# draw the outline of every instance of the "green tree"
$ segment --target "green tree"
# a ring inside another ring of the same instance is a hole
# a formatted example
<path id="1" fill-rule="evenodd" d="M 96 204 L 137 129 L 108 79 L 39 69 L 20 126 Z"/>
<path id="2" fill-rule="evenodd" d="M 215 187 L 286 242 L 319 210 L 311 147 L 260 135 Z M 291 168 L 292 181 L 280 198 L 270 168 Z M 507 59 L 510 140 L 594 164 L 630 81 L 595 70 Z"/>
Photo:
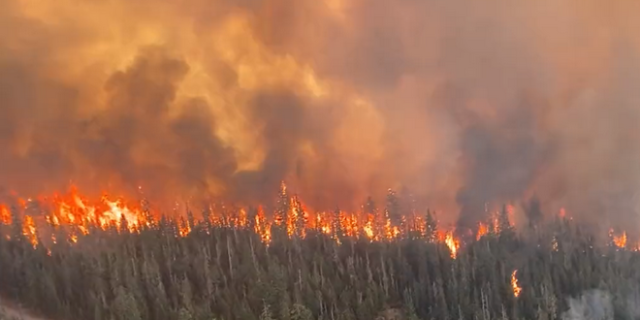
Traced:
<path id="1" fill-rule="evenodd" d="M 290 312 L 290 319 L 293 320 L 313 320 L 314 318 L 312 313 L 306 306 L 299 304 L 294 304 Z"/>
<path id="2" fill-rule="evenodd" d="M 112 304 L 112 312 L 117 320 L 142 320 L 141 312 L 138 307 L 138 304 L 133 295 L 128 292 L 124 287 L 121 286 L 116 289 L 116 295 L 114 300 Z"/>

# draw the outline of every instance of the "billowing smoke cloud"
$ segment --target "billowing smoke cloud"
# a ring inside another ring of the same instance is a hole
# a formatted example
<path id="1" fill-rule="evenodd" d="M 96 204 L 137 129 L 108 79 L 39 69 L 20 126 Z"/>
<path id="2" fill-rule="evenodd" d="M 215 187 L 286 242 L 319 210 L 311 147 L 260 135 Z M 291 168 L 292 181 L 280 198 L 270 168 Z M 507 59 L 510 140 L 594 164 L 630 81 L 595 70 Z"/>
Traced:
<path id="1" fill-rule="evenodd" d="M 551 212 L 563 206 L 574 215 L 606 216 L 615 225 L 636 221 L 640 210 L 640 143 L 637 137 L 640 120 L 640 5 L 627 1 L 604 7 L 597 1 L 543 1 L 493 4 L 456 1 L 315 0 L 213 1 L 88 1 L 68 0 L 53 2 L 0 0 L 0 185 L 26 194 L 64 188 L 70 181 L 89 189 L 111 188 L 130 193 L 140 185 L 157 197 L 209 195 L 249 202 L 270 198 L 283 178 L 314 208 L 359 205 L 367 195 L 378 196 L 389 188 L 406 187 L 431 207 L 459 216 L 465 226 L 480 218 L 486 204 L 520 200 L 536 193 Z"/>

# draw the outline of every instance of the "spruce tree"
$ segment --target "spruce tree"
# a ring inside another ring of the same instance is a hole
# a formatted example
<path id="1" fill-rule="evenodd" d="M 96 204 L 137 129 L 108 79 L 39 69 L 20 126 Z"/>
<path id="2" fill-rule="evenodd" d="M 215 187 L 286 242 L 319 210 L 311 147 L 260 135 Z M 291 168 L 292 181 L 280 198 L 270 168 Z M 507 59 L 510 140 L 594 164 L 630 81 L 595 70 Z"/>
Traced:
<path id="1" fill-rule="evenodd" d="M 437 240 L 438 232 L 437 221 L 434 216 L 430 210 L 427 210 L 426 220 L 425 225 L 425 236 L 426 240 L 430 242 L 434 242 Z"/>

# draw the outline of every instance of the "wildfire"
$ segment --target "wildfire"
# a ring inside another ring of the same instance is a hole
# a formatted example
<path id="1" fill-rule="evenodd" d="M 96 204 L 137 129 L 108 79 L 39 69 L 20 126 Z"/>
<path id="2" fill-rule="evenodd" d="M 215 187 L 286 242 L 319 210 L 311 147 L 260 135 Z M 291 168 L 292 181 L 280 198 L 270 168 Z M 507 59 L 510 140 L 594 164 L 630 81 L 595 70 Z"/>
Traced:
<path id="1" fill-rule="evenodd" d="M 96 226 L 100 228 L 105 229 L 111 226 L 121 227 L 121 225 L 125 220 L 130 231 L 136 231 L 146 220 L 142 210 L 125 205 L 123 200 L 119 199 L 114 199 L 105 193 L 99 200 L 94 203 L 90 203 L 87 199 L 81 196 L 75 188 L 71 188 L 69 194 L 65 196 L 55 195 L 50 200 L 43 197 L 42 202 L 50 207 L 50 213 L 46 215 L 46 220 L 53 226 L 68 225 L 77 227 L 83 234 L 87 234 L 89 226 Z"/>
<path id="2" fill-rule="evenodd" d="M 78 241 L 78 235 L 87 235 L 93 226 L 105 230 L 110 227 L 114 226 L 118 228 L 123 227 L 123 223 L 126 223 L 126 228 L 131 232 L 137 231 L 142 225 L 147 223 L 143 210 L 133 205 L 128 205 L 121 199 L 116 199 L 105 194 L 93 203 L 81 195 L 73 186 L 68 193 L 64 195 L 54 194 L 53 196 L 37 198 L 39 211 L 35 215 L 31 214 L 31 208 L 27 209 L 29 204 L 32 200 L 16 199 L 19 211 L 23 220 L 23 234 L 31 243 L 35 247 L 38 243 L 36 232 L 40 223 L 34 218 L 42 216 L 43 222 L 53 227 L 63 226 L 68 229 L 69 241 L 74 243 Z M 6 204 L 0 204 L 0 224 L 10 224 L 12 220 L 12 215 Z"/>
<path id="3" fill-rule="evenodd" d="M 333 234 L 332 233 L 332 229 L 331 222 L 329 215 L 326 212 L 322 212 L 316 216 L 314 228 L 322 233 L 329 235 Z"/>
<path id="4" fill-rule="evenodd" d="M 451 256 L 455 259 L 457 256 L 457 252 L 459 248 L 460 245 L 458 240 L 454 237 L 451 231 L 450 230 L 447 234 L 445 241 L 451 252 Z"/>
<path id="5" fill-rule="evenodd" d="M 516 276 L 517 274 L 517 269 L 513 271 L 511 275 L 511 284 L 514 296 L 517 298 L 520 294 L 522 290 L 522 289 L 518 284 L 518 280 Z"/>
<path id="6" fill-rule="evenodd" d="M 612 240 L 615 246 L 619 248 L 626 248 L 627 246 L 627 236 L 626 232 L 623 231 L 621 235 L 615 235 L 613 229 L 610 229 L 609 233 Z"/>
<path id="7" fill-rule="evenodd" d="M 355 214 L 351 214 L 342 212 L 340 214 L 340 226 L 346 236 L 351 237 L 357 237 L 359 233 L 359 224 L 357 216 Z"/>
<path id="8" fill-rule="evenodd" d="M 438 240 L 445 243 L 449 249 L 451 253 L 451 258 L 456 259 L 458 251 L 460 247 L 460 241 L 454 235 L 452 230 L 445 232 L 440 232 L 438 235 Z"/>
<path id="9" fill-rule="evenodd" d="M 178 231 L 180 237 L 184 237 L 191 233 L 192 229 L 190 225 L 187 223 L 183 221 L 182 222 L 179 226 Z"/>
<path id="10" fill-rule="evenodd" d="M 371 221 L 367 221 L 363 229 L 363 230 L 368 238 L 373 239 L 375 236 L 373 228 L 372 223 Z"/>
<path id="11" fill-rule="evenodd" d="M 36 248 L 38 243 L 35 224 L 33 218 L 29 216 L 26 216 L 24 221 L 23 230 L 23 235 L 27 238 L 34 248 Z"/>
<path id="12" fill-rule="evenodd" d="M 258 211 L 255 217 L 255 226 L 254 231 L 261 236 L 262 241 L 266 243 L 270 243 L 271 237 L 271 224 L 267 220 L 263 208 L 259 206 Z"/>
<path id="13" fill-rule="evenodd" d="M 476 235 L 476 240 L 479 240 L 483 237 L 491 233 L 496 234 L 503 232 L 500 220 L 500 212 L 494 212 L 489 217 L 486 222 L 480 222 L 478 225 L 478 229 Z M 510 227 L 514 227 L 514 216 L 515 208 L 511 205 L 505 206 L 508 221 L 506 221 Z"/>
<path id="14" fill-rule="evenodd" d="M 340 242 L 339 236 L 366 239 L 370 241 L 389 241 L 403 236 L 416 235 L 426 236 L 428 219 L 414 211 L 397 219 L 398 225 L 394 224 L 390 216 L 394 214 L 385 210 L 381 212 L 348 212 L 340 211 L 315 213 L 309 210 L 297 195 L 288 196 L 286 185 L 282 184 L 279 203 L 281 208 L 268 214 L 261 205 L 255 211 L 223 205 L 216 207 L 208 207 L 207 215 L 202 217 L 210 226 L 230 227 L 253 230 L 268 245 L 272 240 L 275 230 L 282 230 L 283 236 L 303 238 L 314 232 L 328 236 L 336 241 Z M 23 218 L 23 234 L 33 246 L 38 245 L 38 238 L 47 239 L 54 243 L 61 241 L 76 243 L 93 230 L 108 230 L 138 232 L 144 227 L 151 225 L 150 217 L 160 218 L 153 210 L 147 209 L 143 202 L 128 201 L 122 198 L 117 198 L 103 192 L 102 196 L 93 199 L 82 194 L 75 188 L 71 188 L 67 193 L 18 201 L 17 216 Z M 446 245 L 453 259 L 457 258 L 461 245 L 452 228 L 438 231 L 434 238 L 424 240 L 429 241 L 437 241 Z M 184 237 L 191 233 L 197 218 L 185 220 L 184 216 L 178 215 L 169 219 L 176 219 L 176 236 Z M 487 222 L 478 225 L 477 239 L 490 232 L 499 232 L 498 221 L 494 216 Z M 0 224 L 10 224 L 13 216 L 9 206 L 0 202 Z M 46 226 L 57 228 L 65 228 L 68 239 L 58 239 L 47 231 L 40 228 Z"/>
<path id="15" fill-rule="evenodd" d="M 477 237 L 476 235 L 476 240 L 478 240 L 488 233 L 489 229 L 488 225 L 484 223 L 480 222 L 478 228 Z"/>
<path id="16" fill-rule="evenodd" d="M 0 224 L 4 224 L 7 225 L 11 224 L 11 215 L 8 209 L 5 205 L 0 204 Z"/>

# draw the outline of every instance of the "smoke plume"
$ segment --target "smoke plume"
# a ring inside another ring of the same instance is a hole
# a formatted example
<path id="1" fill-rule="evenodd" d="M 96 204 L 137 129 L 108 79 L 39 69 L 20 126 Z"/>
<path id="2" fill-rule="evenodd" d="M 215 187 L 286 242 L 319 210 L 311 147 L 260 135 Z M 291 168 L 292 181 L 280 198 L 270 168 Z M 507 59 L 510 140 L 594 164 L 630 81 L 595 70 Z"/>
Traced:
<path id="1" fill-rule="evenodd" d="M 132 193 L 140 186 L 156 197 L 211 195 L 250 203 L 270 198 L 284 179 L 315 209 L 361 205 L 367 195 L 380 196 L 389 188 L 406 188 L 428 205 L 470 224 L 480 218 L 486 204 L 520 200 L 537 194 L 549 212 L 564 207 L 573 214 L 607 219 L 614 226 L 638 222 L 640 181 L 640 143 L 637 137 L 640 115 L 640 4 L 630 1 L 613 3 L 605 8 L 597 1 L 541 1 L 504 3 L 397 0 L 283 0 L 91 1 L 65 0 L 53 2 L 14 0 L 0 0 L 0 175 L 1 187 L 29 194 L 62 189 L 71 182 L 96 192 L 105 188 Z"/>

